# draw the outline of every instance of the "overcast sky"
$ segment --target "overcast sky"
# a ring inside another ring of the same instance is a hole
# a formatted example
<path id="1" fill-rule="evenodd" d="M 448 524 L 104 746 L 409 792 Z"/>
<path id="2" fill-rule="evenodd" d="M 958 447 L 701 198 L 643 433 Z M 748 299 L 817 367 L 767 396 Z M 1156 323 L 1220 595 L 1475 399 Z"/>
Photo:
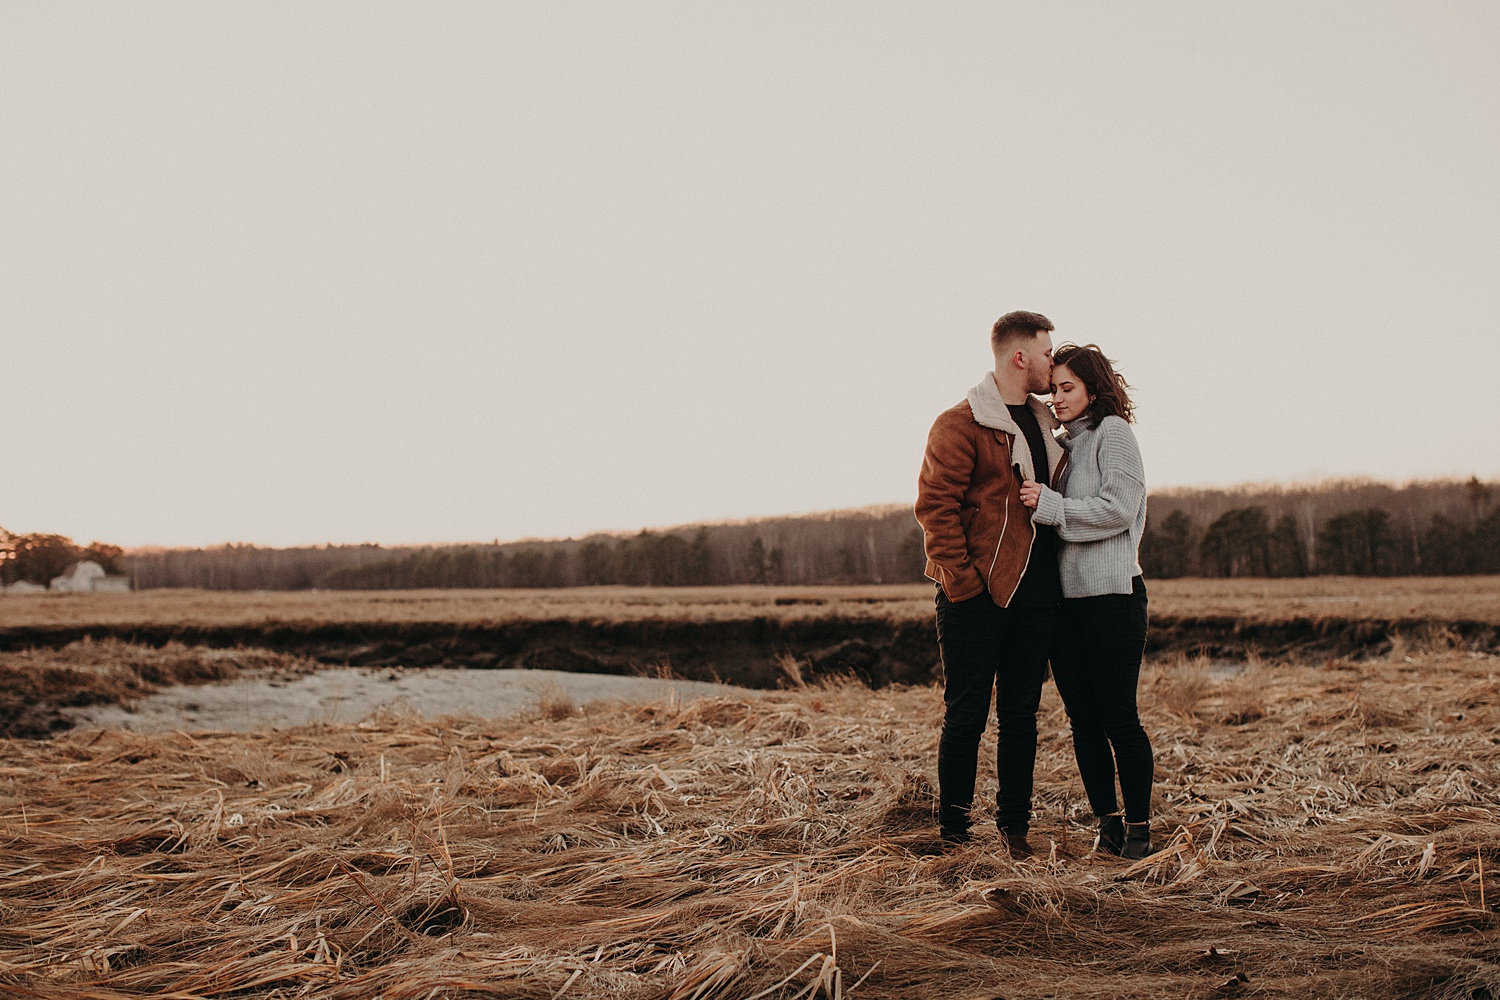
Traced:
<path id="1" fill-rule="evenodd" d="M 128 545 L 514 540 L 911 500 L 928 426 L 989 369 L 988 327 L 1017 307 L 1049 314 L 1061 340 L 1098 341 L 1136 387 L 1141 445 L 1152 487 L 1357 476 L 1391 479 L 1500 475 L 1500 5 L 1492 2 L 1148 3 L 409 3 L 3 3 L 0 20 L 0 526 Z"/>

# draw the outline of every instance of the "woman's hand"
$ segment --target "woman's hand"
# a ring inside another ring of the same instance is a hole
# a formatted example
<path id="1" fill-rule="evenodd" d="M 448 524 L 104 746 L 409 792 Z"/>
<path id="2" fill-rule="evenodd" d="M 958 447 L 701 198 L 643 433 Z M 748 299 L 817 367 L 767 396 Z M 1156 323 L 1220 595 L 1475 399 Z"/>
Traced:
<path id="1" fill-rule="evenodd" d="M 1033 510 L 1037 508 L 1042 488 L 1040 484 L 1028 479 L 1022 485 L 1020 489 L 1020 498 L 1023 505 Z"/>

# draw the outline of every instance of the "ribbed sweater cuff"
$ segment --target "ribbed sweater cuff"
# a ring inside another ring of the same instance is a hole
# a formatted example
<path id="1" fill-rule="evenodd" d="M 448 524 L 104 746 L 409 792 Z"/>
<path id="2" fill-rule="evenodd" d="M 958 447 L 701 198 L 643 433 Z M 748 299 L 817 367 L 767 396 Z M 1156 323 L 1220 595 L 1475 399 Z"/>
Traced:
<path id="1" fill-rule="evenodd" d="M 1060 494 L 1048 487 L 1042 486 L 1036 510 L 1033 516 L 1034 521 L 1049 525 L 1060 526 L 1064 520 L 1063 498 Z"/>

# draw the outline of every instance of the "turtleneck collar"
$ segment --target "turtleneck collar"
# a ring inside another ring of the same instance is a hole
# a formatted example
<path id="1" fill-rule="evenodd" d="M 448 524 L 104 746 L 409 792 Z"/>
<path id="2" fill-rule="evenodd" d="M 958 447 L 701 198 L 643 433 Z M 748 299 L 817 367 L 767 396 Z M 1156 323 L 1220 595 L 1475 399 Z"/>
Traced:
<path id="1" fill-rule="evenodd" d="M 1085 414 L 1072 421 L 1064 423 L 1063 426 L 1070 436 L 1080 434 L 1088 431 L 1094 428 L 1094 422 L 1090 416 Z"/>

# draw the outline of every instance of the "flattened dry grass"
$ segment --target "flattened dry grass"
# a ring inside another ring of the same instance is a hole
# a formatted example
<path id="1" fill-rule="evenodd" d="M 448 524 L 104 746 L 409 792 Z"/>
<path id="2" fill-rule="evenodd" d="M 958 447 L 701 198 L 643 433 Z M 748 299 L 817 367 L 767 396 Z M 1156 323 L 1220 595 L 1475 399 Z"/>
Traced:
<path id="1" fill-rule="evenodd" d="M 1178 579 L 1149 581 L 1153 612 L 1176 617 L 1226 616 L 1248 621 L 1275 622 L 1297 619 L 1326 619 L 1435 622 L 1472 621 L 1500 625 L 1500 575 L 1451 577 L 1315 577 L 1267 579 Z"/>
<path id="2" fill-rule="evenodd" d="M 833 685 L 685 703 L 591 705 L 484 722 L 381 714 L 361 724 L 253 734 L 72 732 L 52 740 L 0 742 L 0 994 L 22 998 L 239 997 L 805 998 L 1227 996 L 1480 997 L 1500 994 L 1495 872 L 1500 866 L 1499 659 L 1408 650 L 1382 664 L 1258 665 L 1225 679 L 1207 672 L 1195 699 L 1173 689 L 1181 662 L 1148 667 L 1141 692 L 1158 759 L 1157 855 L 1134 865 L 1095 859 L 1063 714 L 1050 687 L 1042 714 L 1034 861 L 1011 862 L 984 823 L 974 846 L 952 854 L 931 853 L 938 691 Z"/>
<path id="3" fill-rule="evenodd" d="M 739 620 L 759 616 L 780 620 L 834 617 L 871 618 L 932 617 L 932 584 L 910 585 L 774 587 L 756 586 L 682 587 L 596 587 L 528 589 L 373 591 L 218 592 L 187 590 L 156 590 L 122 594 L 42 594 L 0 598 L 0 627 L 119 626 L 160 624 L 207 627 L 253 627 L 273 623 L 301 626 L 337 623 L 441 623 L 480 626 L 544 620 L 620 623 L 646 620 L 693 621 Z"/>
<path id="4" fill-rule="evenodd" d="M 718 621 L 762 617 L 777 620 L 838 618 L 928 621 L 933 615 L 931 583 L 897 585 L 776 587 L 743 586 L 663 588 L 597 587 L 545 590 L 437 590 L 354 592 L 211 592 L 187 590 L 155 590 L 122 595 L 48 594 L 0 598 L 0 627 L 115 627 L 161 625 L 200 627 L 249 627 L 279 624 L 299 626 L 336 623 L 444 623 L 479 626 L 542 620 L 570 620 L 613 623 L 658 619 L 674 621 Z M 1253 622 L 1309 619 L 1477 621 L 1500 625 L 1500 576 L 1469 577 L 1246 579 L 1222 580 L 1149 580 L 1153 615 L 1172 617 L 1230 616 Z"/>

